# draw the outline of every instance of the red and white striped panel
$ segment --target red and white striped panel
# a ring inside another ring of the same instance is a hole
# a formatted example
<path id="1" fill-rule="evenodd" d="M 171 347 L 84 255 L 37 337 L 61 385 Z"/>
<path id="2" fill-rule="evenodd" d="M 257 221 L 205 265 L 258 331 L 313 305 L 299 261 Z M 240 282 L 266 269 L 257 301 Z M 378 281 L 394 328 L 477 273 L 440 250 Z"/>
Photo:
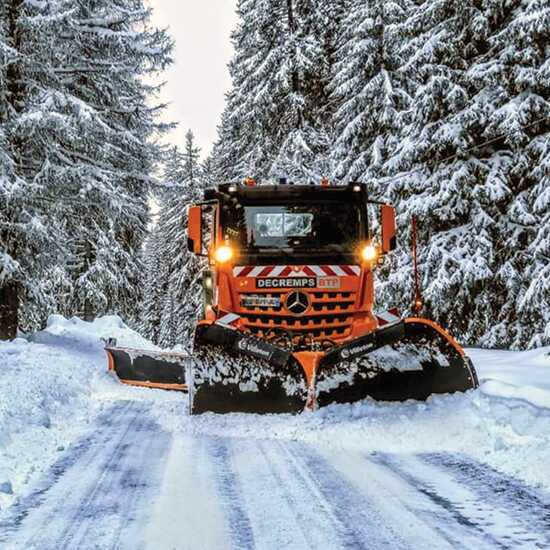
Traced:
<path id="1" fill-rule="evenodd" d="M 376 314 L 377 319 L 379 327 L 393 324 L 401 321 L 401 317 L 398 308 L 392 308 L 390 309 Z"/>
<path id="2" fill-rule="evenodd" d="M 233 275 L 236 277 L 323 277 L 348 276 L 359 276 L 361 272 L 361 267 L 356 265 L 322 265 L 290 266 L 284 265 L 282 266 L 237 266 L 233 268 Z"/>

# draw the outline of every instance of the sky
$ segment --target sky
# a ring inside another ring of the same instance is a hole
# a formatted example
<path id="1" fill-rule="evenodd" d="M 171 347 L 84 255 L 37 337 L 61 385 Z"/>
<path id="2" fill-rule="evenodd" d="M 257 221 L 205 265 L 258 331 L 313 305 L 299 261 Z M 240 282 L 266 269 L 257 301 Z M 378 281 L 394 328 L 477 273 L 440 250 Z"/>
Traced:
<path id="1" fill-rule="evenodd" d="M 230 79 L 227 67 L 233 52 L 230 40 L 230 34 L 236 24 L 236 0 L 148 0 L 149 5 L 153 8 L 153 24 L 160 27 L 168 27 L 171 35 L 175 41 L 174 64 L 161 78 L 167 81 L 161 99 L 170 105 L 164 117 L 168 120 L 178 122 L 180 126 L 168 136 L 169 142 L 179 145 L 183 145 L 185 133 L 190 128 L 195 135 L 197 144 L 202 150 L 203 158 L 208 155 L 215 140 L 217 128 L 224 106 L 224 94 L 230 89 Z"/>

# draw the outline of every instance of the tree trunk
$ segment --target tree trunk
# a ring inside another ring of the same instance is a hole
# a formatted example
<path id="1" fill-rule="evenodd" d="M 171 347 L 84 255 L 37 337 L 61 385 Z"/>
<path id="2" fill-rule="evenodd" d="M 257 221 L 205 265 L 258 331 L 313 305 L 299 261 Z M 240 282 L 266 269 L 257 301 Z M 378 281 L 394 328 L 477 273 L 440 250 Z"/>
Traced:
<path id="1" fill-rule="evenodd" d="M 73 279 L 77 281 L 82 277 L 89 273 L 91 267 L 95 259 L 95 254 L 91 243 L 88 236 L 83 240 L 78 240 L 72 245 L 79 260 L 77 267 L 72 274 Z M 72 309 L 73 313 L 77 315 L 82 319 L 89 322 L 93 321 L 95 317 L 94 305 L 88 296 L 81 294 L 82 289 L 79 288 L 77 294 L 77 301 Z"/>
<path id="2" fill-rule="evenodd" d="M 10 340 L 16 337 L 18 326 L 18 316 L 20 296 L 20 285 L 15 282 L 9 282 L 0 287 L 0 340 Z"/>
<path id="3" fill-rule="evenodd" d="M 12 280 L 4 283 L 0 288 L 0 340 L 7 340 L 16 338 L 19 320 L 19 308 L 22 290 L 20 283 Z M 18 113 L 21 109 L 24 90 L 19 62 L 9 64 L 6 70 L 6 97 L 11 109 Z M 18 28 L 18 20 L 23 0 L 12 0 L 7 9 L 7 36 L 9 45 L 18 51 L 20 50 L 21 38 Z M 16 258 L 17 252 L 20 248 L 17 237 L 9 228 L 10 222 L 14 223 L 16 216 L 13 209 L 6 210 L 5 215 L 8 227 L 0 235 L 0 246 L 10 256 Z M 18 140 L 14 140 L 11 144 L 16 162 L 20 168 L 21 149 L 23 144 Z M 10 109 L 0 108 L 0 122 L 4 122 L 9 116 Z"/>

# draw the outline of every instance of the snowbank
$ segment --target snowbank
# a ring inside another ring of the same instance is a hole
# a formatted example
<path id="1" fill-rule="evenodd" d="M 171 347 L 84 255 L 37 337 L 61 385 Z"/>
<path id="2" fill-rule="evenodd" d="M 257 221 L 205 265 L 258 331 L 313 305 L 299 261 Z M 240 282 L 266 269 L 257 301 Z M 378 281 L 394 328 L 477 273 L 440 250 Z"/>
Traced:
<path id="1" fill-rule="evenodd" d="M 48 319 L 47 328 L 43 331 L 30 336 L 31 342 L 46 343 L 52 343 L 56 346 L 62 345 L 66 348 L 78 351 L 92 351 L 103 350 L 103 343 L 100 339 L 115 338 L 121 346 L 151 349 L 158 349 L 157 347 L 134 331 L 127 327 L 123 321 L 117 316 L 107 316 L 88 322 L 75 318 L 68 320 L 59 315 L 53 315 Z"/>
<path id="2" fill-rule="evenodd" d="M 496 397 L 518 399 L 539 407 L 550 409 L 550 346 L 524 352 L 492 351 L 473 349 L 467 350 L 477 368 L 480 379 L 482 393 Z"/>
<path id="3" fill-rule="evenodd" d="M 100 412 L 106 401 L 117 399 L 151 398 L 152 391 L 141 391 L 120 385 L 107 371 L 102 338 L 116 337 L 122 345 L 152 349 L 152 344 L 130 329 L 116 316 L 105 317 L 90 323 L 75 319 L 68 320 L 58 316 L 51 316 L 46 329 L 25 339 L 19 338 L 10 342 L 0 342 L 0 509 L 11 503 L 54 460 L 57 453 L 62 451 L 80 435 L 85 432 L 92 419 Z M 168 398 L 164 394 L 160 399 Z"/>

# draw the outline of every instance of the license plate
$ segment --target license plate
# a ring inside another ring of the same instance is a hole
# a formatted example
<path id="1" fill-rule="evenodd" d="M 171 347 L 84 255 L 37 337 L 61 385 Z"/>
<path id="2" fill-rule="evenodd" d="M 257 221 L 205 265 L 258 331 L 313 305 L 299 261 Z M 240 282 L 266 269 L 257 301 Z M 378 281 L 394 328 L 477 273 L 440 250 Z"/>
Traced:
<path id="1" fill-rule="evenodd" d="M 279 307 L 281 303 L 280 298 L 276 297 L 272 297 L 257 295 L 247 296 L 242 298 L 242 306 L 247 307 Z"/>
<path id="2" fill-rule="evenodd" d="M 279 289 L 302 288 L 317 288 L 317 279 L 314 277 L 292 277 L 290 278 L 256 278 L 256 284 L 257 288 L 267 289 L 268 288 Z"/>

